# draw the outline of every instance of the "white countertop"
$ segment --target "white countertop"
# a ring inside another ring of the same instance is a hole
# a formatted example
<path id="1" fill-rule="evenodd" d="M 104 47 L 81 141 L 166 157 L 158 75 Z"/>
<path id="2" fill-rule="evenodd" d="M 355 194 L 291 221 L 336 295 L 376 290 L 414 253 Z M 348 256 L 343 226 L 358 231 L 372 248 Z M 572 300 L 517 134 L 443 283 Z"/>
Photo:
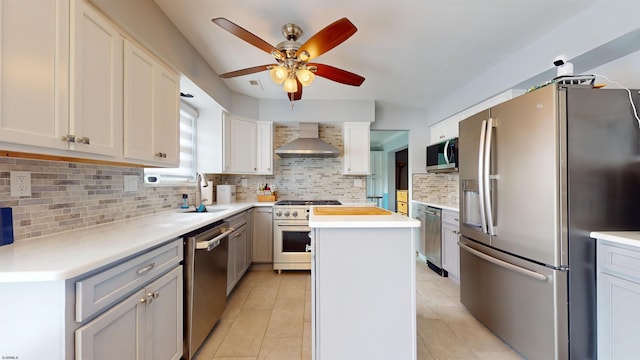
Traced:
<path id="1" fill-rule="evenodd" d="M 390 211 L 390 215 L 316 215 L 312 207 L 310 212 L 309 227 L 314 228 L 405 228 L 420 227 L 420 221 Z"/>
<path id="2" fill-rule="evenodd" d="M 70 279 L 166 242 L 221 219 L 227 218 L 237 213 L 258 206 L 272 206 L 274 203 L 260 202 L 239 202 L 221 205 L 207 206 L 207 208 L 225 209 L 225 211 L 201 213 L 187 213 L 181 208 L 151 215 L 132 218 L 127 220 L 18 241 L 10 245 L 0 246 L 0 282 L 56 281 Z"/>
<path id="3" fill-rule="evenodd" d="M 640 248 L 640 231 L 603 231 L 601 232 L 595 231 L 590 233 L 590 237 L 598 239 L 605 240 L 616 243 L 635 247 Z"/>
<path id="4" fill-rule="evenodd" d="M 420 201 L 416 200 L 411 200 L 411 202 L 434 207 L 439 208 L 444 210 L 448 210 L 458 212 L 459 210 L 459 206 L 457 205 L 446 205 L 433 203 Z"/>

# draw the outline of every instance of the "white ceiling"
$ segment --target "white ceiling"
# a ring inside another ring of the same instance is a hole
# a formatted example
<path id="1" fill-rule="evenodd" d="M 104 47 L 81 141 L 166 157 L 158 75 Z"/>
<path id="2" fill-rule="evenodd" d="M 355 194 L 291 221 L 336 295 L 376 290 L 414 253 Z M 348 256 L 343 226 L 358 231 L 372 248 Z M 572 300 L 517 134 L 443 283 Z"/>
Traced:
<path id="1" fill-rule="evenodd" d="M 608 0 L 350 0 L 297 1 L 277 0 L 154 0 L 218 74 L 250 67 L 274 63 L 272 56 L 232 35 L 210 21 L 214 17 L 224 17 L 246 29 L 274 46 L 284 39 L 280 32 L 283 24 L 292 22 L 302 27 L 304 33 L 298 41 L 302 43 L 329 24 L 345 16 L 359 29 L 352 37 L 313 61 L 356 73 L 367 78 L 360 88 L 336 83 L 318 76 L 312 85 L 304 89 L 302 100 L 311 99 L 374 100 L 378 103 L 405 107 L 426 108 L 512 53 L 524 47 L 598 1 Z M 231 90 L 260 99 L 286 99 L 285 93 L 269 79 L 268 72 L 264 72 L 224 80 Z M 263 87 L 250 86 L 249 80 L 258 80 Z"/>

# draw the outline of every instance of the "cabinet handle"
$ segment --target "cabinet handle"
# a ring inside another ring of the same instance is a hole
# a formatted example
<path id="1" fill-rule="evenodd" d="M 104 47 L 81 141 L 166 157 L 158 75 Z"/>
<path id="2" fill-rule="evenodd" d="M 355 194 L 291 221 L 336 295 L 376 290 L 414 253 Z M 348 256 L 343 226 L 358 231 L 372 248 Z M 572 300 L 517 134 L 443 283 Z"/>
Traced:
<path id="1" fill-rule="evenodd" d="M 90 145 L 90 138 L 88 137 L 82 137 L 76 140 L 77 143 L 82 144 Z"/>
<path id="2" fill-rule="evenodd" d="M 148 265 L 137 270 L 137 274 L 140 275 L 141 275 L 147 272 L 155 267 L 155 262 L 153 262 Z"/>
<path id="3" fill-rule="evenodd" d="M 157 152 L 155 155 L 156 157 L 165 158 L 167 157 L 167 154 L 162 152 Z"/>
<path id="4" fill-rule="evenodd" d="M 72 143 L 75 142 L 75 135 L 69 134 L 65 135 L 64 134 L 61 138 L 63 142 L 64 141 L 68 143 Z"/>

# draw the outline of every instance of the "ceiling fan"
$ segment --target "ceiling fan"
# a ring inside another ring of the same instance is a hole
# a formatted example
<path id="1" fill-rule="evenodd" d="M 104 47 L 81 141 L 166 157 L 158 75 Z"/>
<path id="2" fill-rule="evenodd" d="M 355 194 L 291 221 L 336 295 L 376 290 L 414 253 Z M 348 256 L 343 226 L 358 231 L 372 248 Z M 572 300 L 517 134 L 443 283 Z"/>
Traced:
<path id="1" fill-rule="evenodd" d="M 312 83 L 316 75 L 337 82 L 348 85 L 359 86 L 364 82 L 365 78 L 359 75 L 328 65 L 308 62 L 339 45 L 353 35 L 358 29 L 346 18 L 340 19 L 322 29 L 303 44 L 296 41 L 302 34 L 302 29 L 297 25 L 289 23 L 282 26 L 282 33 L 287 40 L 281 42 L 275 47 L 243 28 L 225 18 L 212 18 L 213 22 L 232 34 L 254 46 L 272 55 L 277 63 L 262 65 L 230 72 L 218 75 L 222 78 L 230 78 L 269 70 L 271 79 L 277 84 L 283 84 L 283 90 L 288 93 L 288 97 L 291 102 L 301 99 L 303 86 L 307 86 Z"/>

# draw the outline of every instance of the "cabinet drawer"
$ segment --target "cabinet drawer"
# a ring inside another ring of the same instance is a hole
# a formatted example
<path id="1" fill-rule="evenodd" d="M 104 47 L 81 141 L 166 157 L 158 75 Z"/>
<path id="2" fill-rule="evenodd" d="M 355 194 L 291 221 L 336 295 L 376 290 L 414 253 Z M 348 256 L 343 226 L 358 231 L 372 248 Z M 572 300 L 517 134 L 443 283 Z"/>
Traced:
<path id="1" fill-rule="evenodd" d="M 442 212 L 442 222 L 444 223 L 448 223 L 456 226 L 456 228 L 459 224 L 459 212 L 447 211 L 446 210 Z"/>
<path id="2" fill-rule="evenodd" d="M 408 212 L 408 206 L 406 202 L 402 202 L 398 201 L 397 203 L 398 213 L 401 213 L 406 215 Z"/>
<path id="3" fill-rule="evenodd" d="M 408 191 L 404 190 L 398 190 L 397 193 L 397 201 L 407 202 L 408 196 Z"/>
<path id="4" fill-rule="evenodd" d="M 597 251 L 598 265 L 600 271 L 612 274 L 621 275 L 629 279 L 640 283 L 640 251 L 619 247 L 620 245 L 613 246 L 601 241 L 598 241 Z"/>
<path id="5" fill-rule="evenodd" d="M 125 296 L 143 286 L 149 281 L 172 268 L 183 259 L 183 247 L 182 238 L 174 240 L 167 244 L 135 257 L 82 280 L 76 281 L 76 321 L 81 322 L 114 303 Z"/>
<path id="6" fill-rule="evenodd" d="M 241 213 L 240 213 L 224 220 L 229 223 L 229 226 L 237 230 L 238 229 L 243 225 L 246 224 L 246 211 Z"/>

